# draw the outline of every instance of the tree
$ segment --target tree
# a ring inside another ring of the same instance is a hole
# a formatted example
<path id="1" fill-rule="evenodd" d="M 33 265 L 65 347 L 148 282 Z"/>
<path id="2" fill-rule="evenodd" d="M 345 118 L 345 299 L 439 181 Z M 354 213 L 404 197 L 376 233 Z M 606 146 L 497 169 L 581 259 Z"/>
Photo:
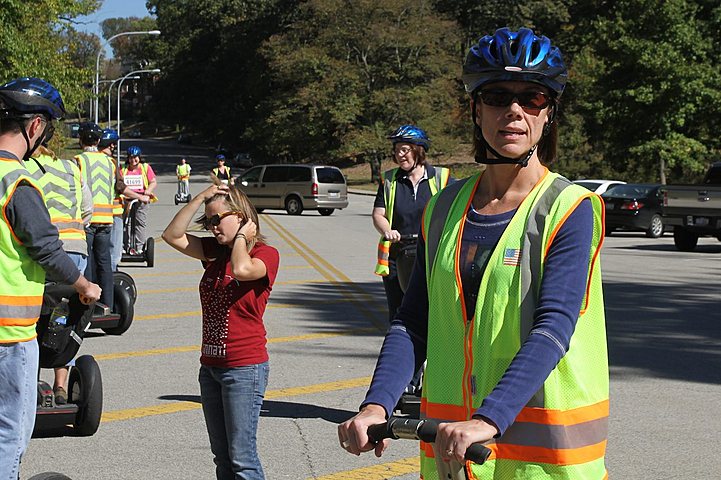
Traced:
<path id="1" fill-rule="evenodd" d="M 63 42 L 63 33 L 71 30 L 74 17 L 91 13 L 98 7 L 98 0 L 39 0 L 32 2 L 20 0 L 7 0 L 0 7 L 0 22 L 4 26 L 0 31 L 0 67 L 3 72 L 3 81 L 22 76 L 36 76 L 48 80 L 60 90 L 68 108 L 72 108 L 88 97 L 86 87 L 91 78 L 90 72 L 74 65 L 70 54 Z"/>
<path id="2" fill-rule="evenodd" d="M 704 170 L 721 145 L 717 133 L 721 125 L 718 112 L 721 108 L 721 75 L 719 71 L 718 30 L 721 7 L 711 2 L 692 2 L 681 0 L 628 0 L 616 2 L 604 17 L 597 20 L 586 47 L 582 48 L 576 68 L 586 94 L 578 97 L 578 104 L 588 123 L 592 143 L 605 149 L 605 160 L 624 178 L 652 181 L 665 180 L 667 173 L 676 181 L 690 178 Z"/>
<path id="3" fill-rule="evenodd" d="M 387 134 L 400 124 L 415 123 L 426 129 L 434 142 L 434 150 L 449 151 L 455 146 L 459 126 L 453 121 L 459 108 L 460 85 L 458 81 L 459 63 L 455 48 L 459 42 L 454 22 L 438 15 L 428 1 L 390 0 L 311 0 L 300 5 L 293 22 L 285 32 L 274 36 L 263 46 L 262 53 L 269 65 L 271 85 L 275 94 L 262 103 L 260 121 L 248 129 L 247 135 L 262 142 L 261 147 L 268 156 L 275 154 L 288 161 L 311 159 L 322 162 L 330 156 L 344 156 L 377 163 L 390 152 Z"/>

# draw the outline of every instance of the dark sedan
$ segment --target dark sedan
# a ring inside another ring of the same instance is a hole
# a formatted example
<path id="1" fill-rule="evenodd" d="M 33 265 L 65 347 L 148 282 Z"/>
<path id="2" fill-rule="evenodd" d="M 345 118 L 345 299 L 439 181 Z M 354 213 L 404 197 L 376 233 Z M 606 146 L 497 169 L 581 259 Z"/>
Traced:
<path id="1" fill-rule="evenodd" d="M 660 237 L 665 232 L 661 214 L 663 197 L 660 191 L 661 185 L 653 184 L 625 184 L 616 186 L 602 195 L 606 208 L 606 233 L 610 234 L 616 229 L 639 230 L 644 231 L 647 237 L 654 238 Z"/>

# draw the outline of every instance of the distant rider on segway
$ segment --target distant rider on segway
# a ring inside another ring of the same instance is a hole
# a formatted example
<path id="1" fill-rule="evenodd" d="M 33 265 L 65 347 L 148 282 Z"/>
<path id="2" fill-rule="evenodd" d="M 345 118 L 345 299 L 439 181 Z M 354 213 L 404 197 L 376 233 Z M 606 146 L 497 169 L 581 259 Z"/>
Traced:
<path id="1" fill-rule="evenodd" d="M 127 187 L 137 194 L 146 196 L 140 199 L 140 204 L 135 211 L 135 217 L 134 242 L 129 238 L 124 239 L 125 250 L 132 255 L 140 255 L 146 240 L 147 212 L 148 206 L 150 202 L 154 197 L 153 192 L 157 185 L 156 176 L 151 166 L 142 160 L 142 150 L 137 146 L 130 146 L 127 151 L 126 165 L 122 170 L 123 180 Z M 133 250 L 129 247 L 133 242 L 136 247 Z M 130 214 L 127 207 L 124 215 Z"/>

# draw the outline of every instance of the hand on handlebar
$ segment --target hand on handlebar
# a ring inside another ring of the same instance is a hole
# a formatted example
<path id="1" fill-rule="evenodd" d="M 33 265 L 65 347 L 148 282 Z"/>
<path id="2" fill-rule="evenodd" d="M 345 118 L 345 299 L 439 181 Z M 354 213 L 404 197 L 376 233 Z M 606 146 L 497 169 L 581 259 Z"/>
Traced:
<path id="1" fill-rule="evenodd" d="M 97 284 L 91 282 L 87 282 L 77 289 L 81 303 L 89 305 L 99 300 L 102 290 Z"/>
<path id="2" fill-rule="evenodd" d="M 484 443 L 490 441 L 498 432 L 496 427 L 480 418 L 474 418 L 468 421 L 444 423 L 439 423 L 435 442 L 439 451 L 443 453 L 444 460 L 449 460 L 454 459 L 459 462 L 463 463 L 466 452 L 471 445 L 475 443 Z"/>
<path id="3" fill-rule="evenodd" d="M 375 450 L 376 457 L 380 457 L 387 447 L 390 441 L 389 439 L 385 439 L 375 444 L 369 439 L 367 431 L 369 426 L 386 422 L 385 411 L 383 408 L 377 405 L 366 405 L 358 414 L 338 426 L 338 435 L 341 448 L 355 455 L 360 455 L 360 453 Z"/>
<path id="4" fill-rule="evenodd" d="M 384 236 L 385 240 L 393 242 L 399 242 L 401 239 L 401 235 L 399 231 L 395 230 L 389 230 L 384 233 Z"/>

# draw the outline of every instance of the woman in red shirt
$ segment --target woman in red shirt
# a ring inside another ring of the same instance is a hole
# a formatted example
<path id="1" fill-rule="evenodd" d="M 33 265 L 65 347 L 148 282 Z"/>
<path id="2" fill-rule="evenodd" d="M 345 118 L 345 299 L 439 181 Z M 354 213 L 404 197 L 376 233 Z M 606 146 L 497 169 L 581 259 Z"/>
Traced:
<path id="1" fill-rule="evenodd" d="M 206 264 L 206 269 L 199 286 L 203 325 L 199 378 L 202 403 L 218 480 L 234 479 L 263 480 L 264 476 L 256 446 L 256 431 L 269 371 L 263 316 L 278 269 L 279 255 L 276 249 L 268 245 L 260 230 L 256 210 L 243 192 L 234 187 L 213 185 L 193 199 L 179 211 L 163 233 L 162 238 L 175 249 Z M 204 204 L 204 214 L 198 221 L 215 237 L 200 237 L 186 233 L 195 212 Z"/>

